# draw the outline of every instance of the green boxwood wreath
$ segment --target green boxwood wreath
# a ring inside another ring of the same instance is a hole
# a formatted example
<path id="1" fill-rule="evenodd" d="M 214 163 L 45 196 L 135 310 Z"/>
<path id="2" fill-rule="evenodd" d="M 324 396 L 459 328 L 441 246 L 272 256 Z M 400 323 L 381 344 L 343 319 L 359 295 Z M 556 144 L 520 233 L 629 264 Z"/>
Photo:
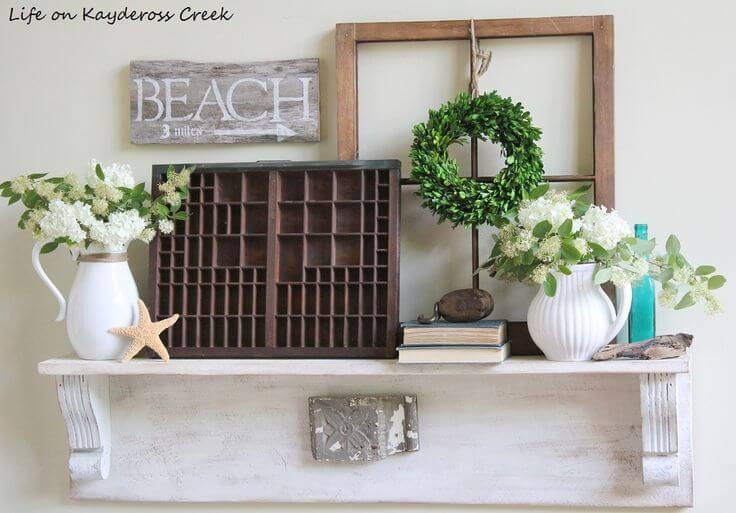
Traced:
<path id="1" fill-rule="evenodd" d="M 461 93 L 453 100 L 443 105 L 437 110 L 429 110 L 429 120 L 413 127 L 414 140 L 410 153 L 413 168 L 410 176 L 419 182 L 418 195 L 423 198 L 422 205 L 439 217 L 440 222 L 449 221 L 454 227 L 460 225 L 468 227 L 489 224 L 498 224 L 498 220 L 516 207 L 521 199 L 524 191 L 529 191 L 540 183 L 544 174 L 541 149 L 536 143 L 541 137 L 541 130 L 532 124 L 531 114 L 520 103 L 516 103 L 510 98 L 503 98 L 495 91 L 472 98 L 468 93 Z M 495 177 L 492 183 L 483 183 L 459 176 L 457 161 L 449 157 L 447 150 L 454 143 L 465 144 L 471 136 L 501 144 L 506 166 Z"/>

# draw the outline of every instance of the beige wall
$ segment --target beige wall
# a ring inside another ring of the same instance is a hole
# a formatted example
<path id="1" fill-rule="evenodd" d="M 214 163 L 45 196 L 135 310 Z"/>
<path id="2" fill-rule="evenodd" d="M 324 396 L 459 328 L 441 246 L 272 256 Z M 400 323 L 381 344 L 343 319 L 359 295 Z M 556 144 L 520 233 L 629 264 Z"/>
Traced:
<path id="1" fill-rule="evenodd" d="M 617 206 L 629 220 L 648 222 L 654 234 L 678 233 L 692 261 L 716 265 L 732 278 L 736 277 L 731 233 L 734 177 L 732 129 L 736 115 L 733 23 L 736 7 L 732 2 L 616 1 L 404 1 L 222 2 L 238 13 L 232 22 L 207 26 L 128 24 L 117 26 L 44 23 L 28 27 L 6 22 L 9 8 L 16 3 L 2 0 L 0 14 L 1 181 L 24 171 L 79 172 L 90 158 L 131 162 L 139 179 L 148 179 L 152 163 L 196 161 L 244 161 L 262 159 L 328 159 L 336 157 L 335 89 L 333 30 L 335 22 L 608 14 L 615 14 Z M 253 61 L 317 56 L 321 59 L 322 142 L 311 144 L 134 147 L 128 143 L 127 66 L 130 59 L 182 58 L 207 61 Z M 15 227 L 19 209 L 2 207 L 0 211 L 1 324 L 0 403 L 0 503 L 5 511 L 35 511 L 53 513 L 76 510 L 148 512 L 170 510 L 175 506 L 73 503 L 66 498 L 66 445 L 52 380 L 35 375 L 37 361 L 70 351 L 62 324 L 52 323 L 55 304 L 32 272 L 29 257 L 32 241 Z M 733 509 L 732 484 L 736 475 L 736 445 L 733 391 L 736 348 L 732 340 L 734 286 L 722 291 L 727 313 L 712 319 L 695 310 L 679 314 L 659 312 L 660 332 L 690 331 L 696 335 L 694 380 L 696 492 L 696 512 L 707 513 Z M 543 142 L 554 171 L 585 172 L 589 159 L 589 113 L 573 99 L 590 97 L 583 77 L 588 49 L 582 41 L 547 47 L 538 42 L 494 45 L 496 59 L 486 83 L 525 102 L 547 133 Z M 408 126 L 428 107 L 465 85 L 461 43 L 436 49 L 446 60 L 446 73 L 416 70 L 433 77 L 413 93 L 380 95 L 371 125 L 360 124 L 370 157 L 405 157 Z M 420 255 L 427 270 L 447 270 L 434 289 L 412 289 L 405 279 L 402 289 L 402 314 L 406 317 L 427 306 L 430 296 L 464 281 L 465 255 L 447 244 L 428 245 L 407 228 L 418 224 L 433 237 L 467 238 L 461 232 L 430 231 L 431 223 L 405 194 L 404 272 Z M 499 312 L 514 317 L 524 313 L 525 292 L 517 287 L 513 291 L 492 289 L 501 303 Z M 60 253 L 47 258 L 49 272 L 67 290 L 73 275 L 73 265 Z M 367 66 L 401 69 L 390 50 L 371 50 L 362 57 Z M 252 506 L 253 511 L 343 511 L 343 506 L 276 506 Z M 183 3 L 152 0 L 96 3 L 135 8 L 182 7 Z M 452 507 L 361 506 L 350 509 L 392 511 L 418 510 L 451 511 Z M 133 267 L 142 286 L 145 273 L 145 247 L 133 249 Z M 217 512 L 247 509 L 241 505 L 183 506 L 179 509 Z M 385 144 L 394 138 L 375 131 L 388 121 L 385 134 L 395 134 L 403 144 Z M 511 56 L 532 59 L 515 72 Z M 69 9 L 92 3 L 67 0 L 62 4 Z M 544 98 L 560 98 L 559 112 Z M 379 90 L 376 76 L 361 79 L 377 85 L 366 92 Z M 49 8 L 59 3 L 39 0 L 36 5 Z M 388 75 L 380 87 L 390 87 L 394 78 Z M 193 5 L 218 4 L 201 0 Z"/>

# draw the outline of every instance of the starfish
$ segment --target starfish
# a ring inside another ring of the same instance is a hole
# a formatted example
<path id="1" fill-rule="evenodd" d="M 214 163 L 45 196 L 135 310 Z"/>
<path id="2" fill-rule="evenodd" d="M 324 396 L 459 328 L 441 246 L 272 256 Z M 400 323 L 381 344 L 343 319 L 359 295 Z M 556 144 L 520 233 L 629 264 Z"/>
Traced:
<path id="1" fill-rule="evenodd" d="M 178 319 L 180 315 L 176 314 L 168 318 L 156 322 L 152 322 L 147 308 L 143 301 L 138 299 L 139 317 L 139 321 L 137 325 L 132 326 L 111 328 L 108 332 L 131 338 L 132 341 L 121 358 L 120 362 L 127 362 L 145 347 L 150 347 L 163 361 L 169 361 L 170 358 L 167 350 L 159 337 L 160 333 L 172 326 Z"/>

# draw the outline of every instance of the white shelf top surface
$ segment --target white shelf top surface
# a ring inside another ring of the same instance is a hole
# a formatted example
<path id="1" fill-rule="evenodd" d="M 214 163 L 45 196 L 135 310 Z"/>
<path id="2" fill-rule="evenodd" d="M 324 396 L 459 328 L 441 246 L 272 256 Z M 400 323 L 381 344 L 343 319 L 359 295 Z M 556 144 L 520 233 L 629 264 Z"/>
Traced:
<path id="1" fill-rule="evenodd" d="M 38 364 L 38 373 L 45 375 L 201 375 L 209 376 L 224 375 L 326 375 L 349 376 L 392 375 L 445 375 L 584 374 L 637 374 L 660 373 L 689 373 L 689 356 L 685 355 L 679 358 L 663 360 L 632 360 L 565 362 L 549 361 L 540 356 L 514 356 L 499 364 L 401 364 L 392 359 L 173 359 L 169 362 L 153 359 L 137 358 L 128 362 L 83 360 L 74 356 L 49 359 Z"/>

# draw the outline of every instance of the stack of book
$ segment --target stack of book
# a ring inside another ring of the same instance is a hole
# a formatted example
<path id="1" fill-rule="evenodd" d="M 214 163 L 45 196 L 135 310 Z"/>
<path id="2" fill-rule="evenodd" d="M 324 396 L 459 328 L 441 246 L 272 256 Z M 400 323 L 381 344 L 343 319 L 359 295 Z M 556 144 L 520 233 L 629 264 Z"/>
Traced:
<path id="1" fill-rule="evenodd" d="M 399 348 L 399 363 L 500 363 L 510 355 L 510 342 L 507 338 L 506 320 L 483 320 L 472 323 L 460 323 L 438 322 L 427 324 L 412 322 L 402 323 L 403 333 L 403 343 Z"/>

